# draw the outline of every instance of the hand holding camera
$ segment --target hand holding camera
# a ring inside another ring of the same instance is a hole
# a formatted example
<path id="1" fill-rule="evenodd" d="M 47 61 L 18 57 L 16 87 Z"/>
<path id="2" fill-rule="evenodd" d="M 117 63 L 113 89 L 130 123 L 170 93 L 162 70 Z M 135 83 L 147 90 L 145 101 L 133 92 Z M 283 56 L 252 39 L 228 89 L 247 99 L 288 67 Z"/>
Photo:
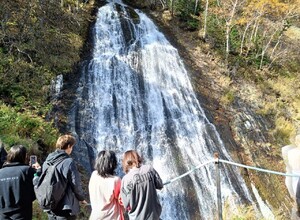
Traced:
<path id="1" fill-rule="evenodd" d="M 31 155 L 30 158 L 29 165 L 34 168 L 37 169 L 39 169 L 41 167 L 39 163 L 37 161 L 37 156 L 35 155 Z"/>

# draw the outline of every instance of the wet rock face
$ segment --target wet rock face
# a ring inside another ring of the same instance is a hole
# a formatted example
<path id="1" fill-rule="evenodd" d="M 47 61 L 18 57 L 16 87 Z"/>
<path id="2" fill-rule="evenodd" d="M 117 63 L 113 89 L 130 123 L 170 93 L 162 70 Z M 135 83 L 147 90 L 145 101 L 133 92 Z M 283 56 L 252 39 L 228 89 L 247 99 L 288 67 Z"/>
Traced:
<path id="1" fill-rule="evenodd" d="M 232 133 L 233 140 L 237 145 L 238 158 L 242 164 L 280 172 L 285 172 L 283 161 L 281 156 L 278 152 L 278 147 L 271 144 L 274 143 L 274 137 L 269 133 L 272 129 L 272 120 L 269 119 L 258 114 L 254 106 L 250 106 L 241 100 L 236 100 L 231 107 L 231 119 L 229 123 Z M 267 203 L 273 211 L 278 210 L 288 219 L 292 202 L 288 195 L 287 189 L 284 183 L 284 178 L 281 176 L 273 174 L 269 174 L 247 169 L 249 170 L 244 170 L 245 174 L 245 178 L 257 188 L 262 199 Z"/>
<path id="2" fill-rule="evenodd" d="M 142 9 L 145 8 L 149 8 L 151 5 L 152 4 L 151 1 L 139 0 L 132 1 L 130 0 L 123 0 L 124 3 L 128 5 L 132 6 L 136 8 Z"/>
<path id="3" fill-rule="evenodd" d="M 133 8 L 127 7 L 126 6 L 126 10 L 127 14 L 123 14 L 121 9 L 119 8 L 122 6 L 118 5 L 117 6 L 117 11 L 119 12 L 119 16 L 121 23 L 123 35 L 126 43 L 127 47 L 133 43 L 131 42 L 135 42 L 136 38 L 137 37 L 133 34 L 134 32 L 133 28 L 134 29 L 133 25 L 129 20 L 134 22 L 132 23 L 136 24 L 140 22 L 140 20 L 138 14 L 135 12 Z M 127 18 L 129 17 L 130 19 Z"/>
<path id="4" fill-rule="evenodd" d="M 260 146 L 264 146 L 267 148 L 264 150 L 269 151 L 269 142 L 271 137 L 270 137 L 268 132 L 271 130 L 271 123 L 266 119 L 254 112 L 252 108 L 241 101 L 236 101 L 236 105 L 234 110 L 236 113 L 233 118 L 231 122 L 231 126 L 233 129 L 233 133 L 236 141 L 242 145 L 242 146 L 246 146 L 250 147 L 250 145 L 255 146 L 259 145 Z"/>
<path id="5" fill-rule="evenodd" d="M 211 101 L 209 103 L 209 97 L 203 93 L 202 96 L 201 101 L 207 112 L 211 121 L 215 124 L 220 135 L 226 147 L 231 153 L 232 158 L 235 162 L 255 167 L 281 172 L 285 172 L 284 164 L 280 152 L 279 147 L 271 144 L 275 142 L 271 132 L 273 125 L 272 120 L 257 113 L 258 110 L 255 104 L 250 105 L 241 99 L 236 98 L 232 105 L 224 108 L 219 102 Z M 241 169 L 241 171 L 247 184 L 249 189 L 251 189 L 251 183 L 258 189 L 260 195 L 264 202 L 268 204 L 271 210 L 276 214 L 280 212 L 280 215 L 287 219 L 289 218 L 291 207 L 293 203 L 292 199 L 290 198 L 284 181 L 284 177 L 278 175 L 268 174 L 249 169 Z M 222 91 L 213 91 L 217 93 Z"/>

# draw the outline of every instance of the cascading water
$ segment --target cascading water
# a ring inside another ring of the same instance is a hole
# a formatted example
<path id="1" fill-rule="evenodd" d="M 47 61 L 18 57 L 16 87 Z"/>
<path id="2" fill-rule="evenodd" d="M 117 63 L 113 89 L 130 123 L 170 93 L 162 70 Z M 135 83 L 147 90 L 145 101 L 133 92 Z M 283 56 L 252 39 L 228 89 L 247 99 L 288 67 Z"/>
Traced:
<path id="1" fill-rule="evenodd" d="M 188 75 L 176 49 L 171 45 L 148 17 L 142 13 L 129 8 L 121 3 L 110 2 L 99 9 L 96 23 L 94 29 L 94 51 L 91 59 L 84 62 L 82 68 L 82 74 L 77 92 L 77 98 L 70 114 L 69 122 L 69 130 L 77 134 L 80 141 L 79 145 L 84 147 L 75 150 L 76 157 L 89 169 L 91 165 L 88 160 L 94 158 L 97 151 L 104 149 L 114 150 L 120 159 L 124 151 L 131 149 L 137 149 L 142 155 L 147 163 L 152 163 L 165 182 L 187 171 L 200 164 L 211 160 L 214 152 L 219 152 L 221 159 L 231 160 L 214 126 L 206 117 L 194 94 Z M 159 194 L 163 208 L 162 219 L 181 219 L 213 219 L 217 216 L 215 172 L 212 164 L 198 170 L 182 179 L 165 186 Z M 222 198 L 233 208 L 240 204 L 251 203 L 252 199 L 243 180 L 237 170 L 231 167 L 222 168 L 221 175 Z"/>

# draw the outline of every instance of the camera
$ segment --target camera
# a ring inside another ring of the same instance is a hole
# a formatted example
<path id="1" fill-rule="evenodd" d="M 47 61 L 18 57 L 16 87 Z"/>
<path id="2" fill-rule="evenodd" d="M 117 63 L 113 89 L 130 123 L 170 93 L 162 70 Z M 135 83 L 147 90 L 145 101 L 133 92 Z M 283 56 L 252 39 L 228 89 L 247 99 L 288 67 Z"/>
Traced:
<path id="1" fill-rule="evenodd" d="M 30 164 L 31 166 L 37 162 L 37 156 L 35 155 L 31 155 L 30 158 Z"/>

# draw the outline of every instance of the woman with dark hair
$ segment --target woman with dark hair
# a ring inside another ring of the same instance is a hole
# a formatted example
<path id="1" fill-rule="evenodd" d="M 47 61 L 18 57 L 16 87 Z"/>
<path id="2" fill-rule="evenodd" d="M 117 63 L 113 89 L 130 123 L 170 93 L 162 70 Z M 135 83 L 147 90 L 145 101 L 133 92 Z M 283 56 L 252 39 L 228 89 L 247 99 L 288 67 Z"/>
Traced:
<path id="1" fill-rule="evenodd" d="M 156 189 L 162 189 L 163 185 L 162 181 L 159 175 L 155 169 L 150 165 L 142 165 L 142 159 L 138 153 L 134 150 L 130 150 L 125 152 L 122 163 L 123 171 L 127 174 L 122 178 L 121 189 L 121 197 L 124 207 L 128 211 L 129 219 L 132 220 L 140 219 L 145 220 L 158 220 L 161 214 L 162 208 L 159 201 L 157 194 Z"/>
<path id="2" fill-rule="evenodd" d="M 117 166 L 117 159 L 115 153 L 112 151 L 102 151 L 99 152 L 95 162 L 95 170 L 92 174 L 89 183 L 89 191 L 90 199 L 92 210 L 90 220 L 123 220 L 123 208 L 119 201 L 119 197 L 121 181 L 119 177 L 115 175 L 115 170 Z"/>
<path id="3" fill-rule="evenodd" d="M 0 169 L 0 219 L 7 219 L 32 220 L 32 203 L 35 199 L 35 196 L 32 181 L 36 170 L 25 164 L 26 154 L 26 148 L 21 145 L 14 145 L 9 151 L 7 156 L 7 160 L 2 169 Z"/>

